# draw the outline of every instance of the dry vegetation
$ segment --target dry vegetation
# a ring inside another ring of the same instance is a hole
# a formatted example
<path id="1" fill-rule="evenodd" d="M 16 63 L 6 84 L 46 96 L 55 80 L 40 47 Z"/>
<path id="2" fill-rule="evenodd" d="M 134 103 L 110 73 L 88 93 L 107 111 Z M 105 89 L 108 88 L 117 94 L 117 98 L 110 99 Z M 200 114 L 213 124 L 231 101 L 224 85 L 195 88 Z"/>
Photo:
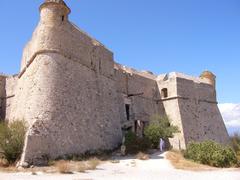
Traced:
<path id="1" fill-rule="evenodd" d="M 71 166 L 70 162 L 69 161 L 61 160 L 57 162 L 56 162 L 54 166 L 56 167 L 59 173 L 66 174 L 71 174 L 72 173 Z"/>
<path id="2" fill-rule="evenodd" d="M 8 167 L 9 165 L 8 161 L 6 159 L 2 158 L 0 158 L 0 167 Z"/>
<path id="3" fill-rule="evenodd" d="M 149 156 L 150 155 L 140 152 L 136 155 L 136 159 L 143 160 L 149 160 Z"/>
<path id="4" fill-rule="evenodd" d="M 100 160 L 97 158 L 90 158 L 89 160 L 83 161 L 68 161 L 62 160 L 55 162 L 53 166 L 56 168 L 57 172 L 65 174 L 69 174 L 75 172 L 79 172 L 83 173 L 87 171 L 88 170 L 94 170 L 98 167 L 97 166 L 101 164 L 101 160 Z"/>
<path id="5" fill-rule="evenodd" d="M 2 159 L 0 159 L 0 171 L 7 172 L 32 172 L 33 175 L 37 173 L 35 172 L 55 173 L 70 174 L 74 172 L 78 172 L 83 173 L 89 170 L 93 170 L 97 169 L 97 166 L 104 162 L 102 161 L 97 158 L 91 158 L 86 160 L 80 161 L 66 161 L 68 160 L 51 161 L 49 162 L 49 166 L 45 167 L 37 167 L 25 169 L 21 168 L 19 169 L 14 165 L 10 165 L 6 164 L 6 161 Z"/>
<path id="6" fill-rule="evenodd" d="M 209 166 L 199 164 L 189 160 L 186 160 L 183 156 L 181 152 L 177 151 L 169 151 L 166 156 L 169 161 L 170 159 L 171 164 L 177 169 L 188 170 L 198 171 L 207 170 L 212 170 L 217 169 Z"/>
<path id="7" fill-rule="evenodd" d="M 101 162 L 100 160 L 96 158 L 93 158 L 87 161 L 87 170 L 95 170 L 97 167 Z"/>

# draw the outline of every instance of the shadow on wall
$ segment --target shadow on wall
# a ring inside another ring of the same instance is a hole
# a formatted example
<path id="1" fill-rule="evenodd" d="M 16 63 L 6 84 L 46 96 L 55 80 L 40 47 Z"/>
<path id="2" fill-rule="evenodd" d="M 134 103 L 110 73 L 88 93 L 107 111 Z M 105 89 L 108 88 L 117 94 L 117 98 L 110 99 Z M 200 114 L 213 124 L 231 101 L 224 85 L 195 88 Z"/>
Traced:
<path id="1" fill-rule="evenodd" d="M 6 85 L 6 76 L 0 76 L 0 121 L 5 119 L 6 113 L 6 87 L 5 89 Z"/>

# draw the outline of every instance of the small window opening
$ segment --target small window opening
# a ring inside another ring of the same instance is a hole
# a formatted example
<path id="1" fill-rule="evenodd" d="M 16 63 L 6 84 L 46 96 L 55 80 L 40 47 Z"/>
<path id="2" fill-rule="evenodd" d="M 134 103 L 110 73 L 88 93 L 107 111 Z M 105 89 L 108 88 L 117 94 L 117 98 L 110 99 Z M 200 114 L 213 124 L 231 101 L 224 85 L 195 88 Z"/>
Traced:
<path id="1" fill-rule="evenodd" d="M 168 90 L 169 89 L 165 88 L 161 90 L 161 95 L 163 98 L 167 98 L 168 96 Z"/>
<path id="2" fill-rule="evenodd" d="M 102 67 L 101 60 L 99 60 L 99 72 L 102 72 Z"/>
<path id="3" fill-rule="evenodd" d="M 62 16 L 62 21 L 66 20 L 65 19 L 65 16 Z"/>
<path id="4" fill-rule="evenodd" d="M 130 120 L 130 105 L 129 104 L 125 104 L 125 108 L 126 112 L 127 120 Z"/>

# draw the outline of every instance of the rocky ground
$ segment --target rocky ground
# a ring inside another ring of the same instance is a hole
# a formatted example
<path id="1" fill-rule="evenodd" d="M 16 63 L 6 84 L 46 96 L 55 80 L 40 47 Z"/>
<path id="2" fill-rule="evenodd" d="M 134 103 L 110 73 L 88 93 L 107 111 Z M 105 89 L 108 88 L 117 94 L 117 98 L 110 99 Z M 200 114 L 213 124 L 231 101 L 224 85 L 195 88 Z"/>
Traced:
<path id="1" fill-rule="evenodd" d="M 127 158 L 118 160 L 114 162 L 107 162 L 98 166 L 97 170 L 92 171 L 88 171 L 84 173 L 62 174 L 48 174 L 40 172 L 36 172 L 36 175 L 32 175 L 32 173 L 0 173 L 0 179 L 3 180 L 52 180 L 97 180 L 127 180 L 125 179 L 134 180 L 190 180 L 240 180 L 240 169 L 213 169 L 205 171 L 192 171 L 178 170 L 174 168 L 171 164 L 165 157 L 166 154 L 154 153 L 156 154 L 151 155 L 149 160 L 143 161 L 135 159 Z"/>

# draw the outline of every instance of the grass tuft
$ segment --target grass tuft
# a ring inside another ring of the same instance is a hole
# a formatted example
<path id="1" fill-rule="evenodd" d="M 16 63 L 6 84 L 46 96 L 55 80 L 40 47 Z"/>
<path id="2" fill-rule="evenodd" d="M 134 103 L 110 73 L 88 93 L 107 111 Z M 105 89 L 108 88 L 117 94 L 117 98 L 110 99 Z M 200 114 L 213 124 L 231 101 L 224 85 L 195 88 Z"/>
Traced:
<path id="1" fill-rule="evenodd" d="M 84 173 L 85 173 L 85 172 L 87 169 L 86 164 L 84 162 L 80 162 L 79 165 L 78 163 L 76 168 L 77 172 Z"/>
<path id="2" fill-rule="evenodd" d="M 4 167 L 5 168 L 9 166 L 9 164 L 7 160 L 3 158 L 0 158 L 0 167 Z"/>
<path id="3" fill-rule="evenodd" d="M 136 155 L 136 159 L 143 160 L 149 160 L 149 156 L 150 155 L 140 152 Z"/>
<path id="4" fill-rule="evenodd" d="M 188 160 L 185 159 L 180 151 L 178 151 L 172 150 L 167 153 L 166 157 L 176 169 L 189 170 L 198 171 L 207 170 L 216 169 L 214 168 L 209 166 L 196 163 L 192 161 Z"/>
<path id="5" fill-rule="evenodd" d="M 95 170 L 100 163 L 101 161 L 97 158 L 92 158 L 88 160 L 87 163 L 88 170 Z"/>
<path id="6" fill-rule="evenodd" d="M 70 162 L 68 161 L 61 160 L 57 162 L 56 163 L 55 165 L 58 171 L 59 172 L 63 174 L 71 174 L 72 172 L 71 171 Z"/>

